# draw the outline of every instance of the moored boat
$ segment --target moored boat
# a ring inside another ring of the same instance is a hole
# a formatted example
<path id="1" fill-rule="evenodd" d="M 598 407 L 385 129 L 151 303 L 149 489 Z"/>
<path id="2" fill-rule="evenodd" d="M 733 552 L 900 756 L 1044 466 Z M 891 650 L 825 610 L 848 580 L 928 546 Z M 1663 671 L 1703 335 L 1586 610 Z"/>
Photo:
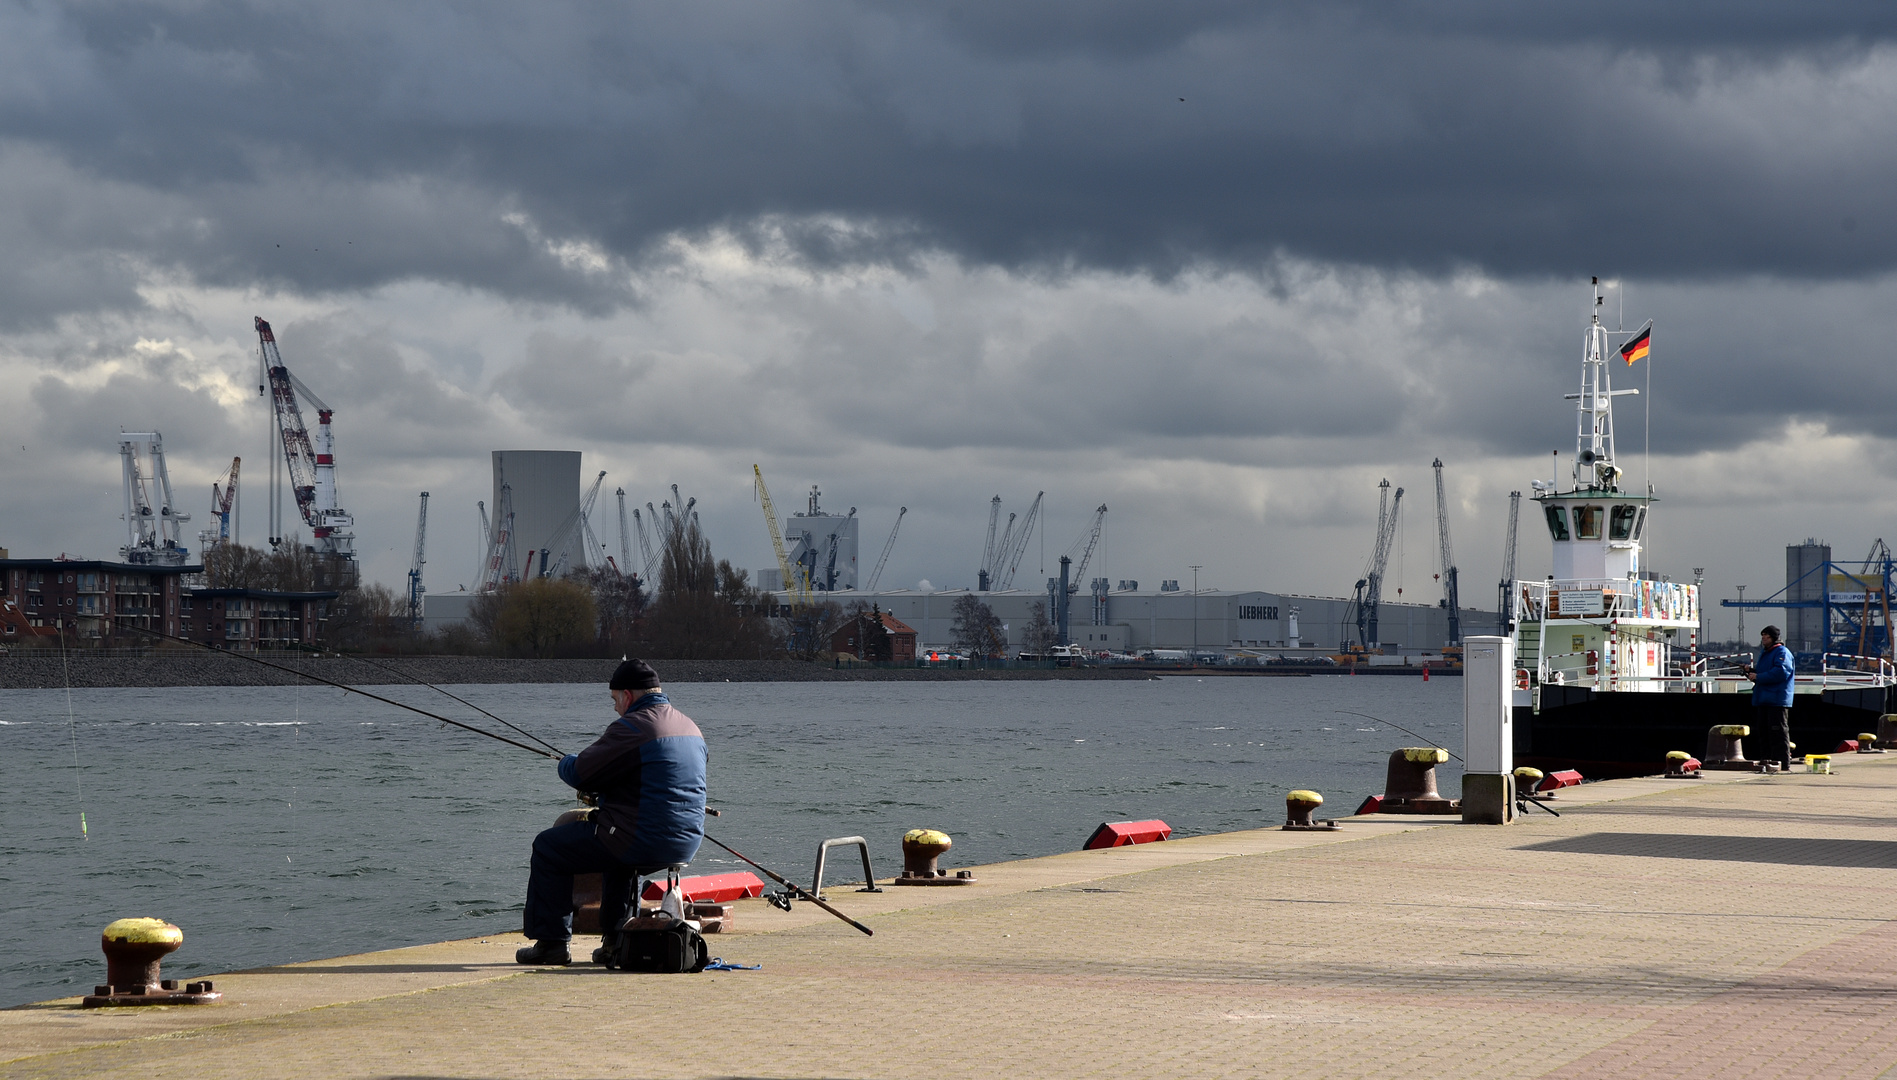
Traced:
<path id="1" fill-rule="evenodd" d="M 1656 500 L 1653 490 L 1627 491 L 1615 460 L 1613 400 L 1639 391 L 1612 388 L 1611 359 L 1637 360 L 1645 356 L 1651 323 L 1610 348 L 1611 332 L 1599 320 L 1604 297 L 1596 277 L 1591 321 L 1586 330 L 1579 391 L 1565 396 L 1577 403 L 1576 446 L 1570 483 L 1564 490 L 1557 478 L 1531 484 L 1553 547 L 1553 573 L 1547 581 L 1514 581 L 1516 684 L 1514 710 L 1516 762 L 1544 770 L 1576 768 L 1591 779 L 1661 773 L 1669 750 L 1700 754 L 1714 724 L 1751 724 L 1750 681 L 1729 675 L 1711 675 L 1697 649 L 1702 604 L 1698 585 L 1669 581 L 1642 567 L 1643 541 Z M 1817 670 L 1796 675 L 1791 735 L 1800 753 L 1828 753 L 1842 741 L 1876 730 L 1877 718 L 1892 709 L 1892 664 L 1883 658 L 1853 658 L 1849 668 L 1834 669 L 1824 656 Z M 1775 742 L 1761 730 L 1745 745 L 1749 758 L 1762 758 L 1776 749 Z"/>

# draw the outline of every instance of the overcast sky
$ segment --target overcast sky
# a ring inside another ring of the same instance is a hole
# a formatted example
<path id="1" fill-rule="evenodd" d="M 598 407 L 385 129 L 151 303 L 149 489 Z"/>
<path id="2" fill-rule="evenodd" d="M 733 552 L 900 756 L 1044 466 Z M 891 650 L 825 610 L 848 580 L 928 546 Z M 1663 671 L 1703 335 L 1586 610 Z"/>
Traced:
<path id="1" fill-rule="evenodd" d="M 1883 4 L 1172 4 L 1044 3 L 510 4 L 0 4 L 0 496 L 0 543 L 17 556 L 113 557 L 124 539 L 116 431 L 162 430 L 194 547 L 215 475 L 245 456 L 245 541 L 261 540 L 266 416 L 256 392 L 254 314 L 272 321 L 289 367 L 335 409 L 340 482 L 370 577 L 398 586 L 408 565 L 418 491 L 431 490 L 429 588 L 471 583 L 491 448 L 575 448 L 640 504 L 675 483 L 697 499 L 716 552 L 754 570 L 772 561 L 750 481 L 756 461 L 785 509 L 819 483 L 828 508 L 858 507 L 866 565 L 908 505 L 884 585 L 972 585 L 991 495 L 1018 511 L 1045 489 L 1047 570 L 1106 502 L 1105 548 L 1090 575 L 1203 585 L 1345 595 L 1369 556 L 1380 477 L 1408 488 L 1396 579 L 1407 598 L 1435 596 L 1431 459 L 1443 458 L 1465 605 L 1493 606 L 1508 498 L 1573 450 L 1571 405 L 1591 274 L 1612 281 L 1610 319 L 1656 323 L 1651 361 L 1616 376 L 1652 393 L 1620 404 L 1621 465 L 1666 499 L 1649 562 L 1676 577 L 1702 566 L 1717 596 L 1783 585 L 1783 545 L 1815 535 L 1860 558 L 1896 505 L 1897 376 L 1888 360 L 1897 330 L 1897 10 Z M 1522 573 L 1547 572 L 1546 535 L 1531 518 L 1523 528 Z"/>

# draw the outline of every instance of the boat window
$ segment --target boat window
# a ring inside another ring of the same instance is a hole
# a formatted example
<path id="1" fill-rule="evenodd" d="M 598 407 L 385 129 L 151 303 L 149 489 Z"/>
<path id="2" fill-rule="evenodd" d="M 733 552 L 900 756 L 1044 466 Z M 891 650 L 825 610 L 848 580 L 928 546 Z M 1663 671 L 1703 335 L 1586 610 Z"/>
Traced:
<path id="1" fill-rule="evenodd" d="M 1612 509 L 1609 525 L 1611 540 L 1626 540 L 1631 538 L 1638 510 L 1637 505 L 1615 505 Z"/>
<path id="2" fill-rule="evenodd" d="M 1597 505 L 1585 505 L 1574 507 L 1574 525 L 1577 539 L 1601 539 L 1602 520 L 1604 513 L 1604 507 Z"/>
<path id="3" fill-rule="evenodd" d="M 1545 508 L 1548 525 L 1553 539 L 1557 541 L 1564 541 L 1569 539 L 1569 531 L 1564 507 L 1556 505 L 1550 505 Z"/>
<path id="4" fill-rule="evenodd" d="M 1647 509 L 1643 507 L 1640 510 L 1635 522 L 1632 535 L 1634 540 L 1640 540 L 1644 526 L 1644 522 L 1647 515 Z"/>

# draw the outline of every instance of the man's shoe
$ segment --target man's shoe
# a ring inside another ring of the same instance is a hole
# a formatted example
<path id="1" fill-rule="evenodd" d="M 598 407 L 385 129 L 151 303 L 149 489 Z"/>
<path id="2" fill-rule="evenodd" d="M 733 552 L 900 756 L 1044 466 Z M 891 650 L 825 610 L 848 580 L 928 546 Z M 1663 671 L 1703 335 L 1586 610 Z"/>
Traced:
<path id="1" fill-rule="evenodd" d="M 544 939 L 538 941 L 532 946 L 519 949 L 516 953 L 516 963 L 525 965 L 548 966 L 565 966 L 572 963 L 566 940 Z"/>
<path id="2" fill-rule="evenodd" d="M 617 945 L 617 939 L 615 935 L 602 935 L 602 945 L 591 952 L 591 963 L 604 965 L 608 963 L 611 956 Z"/>

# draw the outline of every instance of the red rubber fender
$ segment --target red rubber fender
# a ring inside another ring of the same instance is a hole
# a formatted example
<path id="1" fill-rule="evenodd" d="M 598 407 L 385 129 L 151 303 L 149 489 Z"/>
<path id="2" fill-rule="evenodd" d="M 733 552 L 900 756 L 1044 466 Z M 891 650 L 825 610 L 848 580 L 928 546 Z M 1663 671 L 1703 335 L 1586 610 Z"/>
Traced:
<path id="1" fill-rule="evenodd" d="M 1163 820 L 1152 820 L 1102 823 L 1085 843 L 1082 850 L 1102 849 L 1167 840 L 1173 831 Z"/>
<path id="2" fill-rule="evenodd" d="M 1355 812 L 1357 816 L 1380 813 L 1383 806 L 1384 796 L 1380 794 L 1368 796 Z"/>
<path id="3" fill-rule="evenodd" d="M 1859 748 L 1859 741 L 1855 739 L 1847 739 L 1840 742 L 1838 746 L 1833 752 L 1834 754 L 1851 753 L 1857 752 Z"/>
<path id="4" fill-rule="evenodd" d="M 1582 776 L 1577 770 L 1561 770 L 1551 772 L 1546 775 L 1537 789 L 1543 791 L 1552 790 L 1579 785 L 1584 781 Z"/>
<path id="5" fill-rule="evenodd" d="M 761 896 L 764 886 L 762 880 L 747 871 L 723 874 L 685 877 L 680 878 L 680 886 L 686 900 L 697 903 L 725 903 L 744 898 Z M 647 883 L 641 894 L 642 900 L 660 900 L 667 892 L 667 881 L 655 878 Z"/>

